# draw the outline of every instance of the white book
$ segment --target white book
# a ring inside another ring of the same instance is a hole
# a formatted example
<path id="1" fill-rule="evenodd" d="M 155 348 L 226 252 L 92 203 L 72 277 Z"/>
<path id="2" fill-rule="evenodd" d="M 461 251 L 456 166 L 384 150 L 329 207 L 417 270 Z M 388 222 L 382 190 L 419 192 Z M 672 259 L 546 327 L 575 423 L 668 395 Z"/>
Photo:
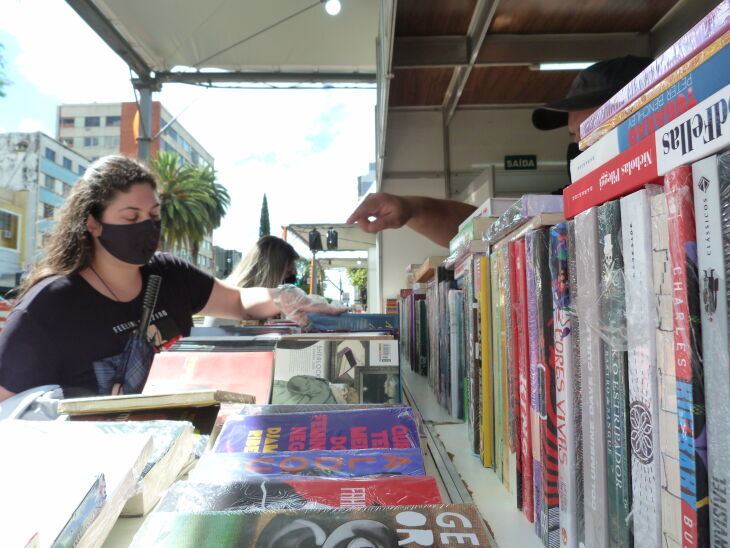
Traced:
<path id="1" fill-rule="evenodd" d="M 661 186 L 652 185 L 620 199 L 623 243 L 627 333 L 630 435 L 634 542 L 636 546 L 661 546 L 661 490 L 660 485 L 658 376 L 656 366 L 656 311 L 653 281 L 653 270 L 650 207 L 649 199 L 661 192 Z"/>
<path id="2" fill-rule="evenodd" d="M 657 372 L 658 376 L 661 504 L 662 548 L 677 548 L 681 547 L 681 523 L 682 519 L 679 456 L 679 445 L 676 391 L 676 380 L 674 354 L 674 333 L 672 303 L 672 283 L 669 253 L 669 239 L 667 219 L 667 206 L 664 194 L 658 194 L 650 199 L 652 239 L 653 279 L 657 325 L 655 335 L 657 354 Z"/>
<path id="3" fill-rule="evenodd" d="M 608 525 L 606 459 L 606 419 L 602 341 L 595 328 L 600 324 L 599 309 L 600 276 L 597 208 L 592 208 L 576 216 L 575 221 L 576 245 L 577 295 L 576 310 L 585 328 L 581 329 L 580 344 L 580 364 L 583 393 L 582 404 L 584 476 L 585 546 L 593 548 L 603 548 L 608 546 Z"/>
<path id="4" fill-rule="evenodd" d="M 730 227 L 723 225 L 723 205 L 727 216 L 727 202 L 730 191 L 730 151 L 720 155 L 714 155 L 692 164 L 697 242 L 699 286 L 701 298 L 701 315 L 708 449 L 708 466 L 710 501 L 710 530 L 712 546 L 730 546 L 730 526 L 728 522 L 730 473 L 730 385 L 727 287 L 728 257 L 724 256 L 723 249 L 730 244 Z"/>

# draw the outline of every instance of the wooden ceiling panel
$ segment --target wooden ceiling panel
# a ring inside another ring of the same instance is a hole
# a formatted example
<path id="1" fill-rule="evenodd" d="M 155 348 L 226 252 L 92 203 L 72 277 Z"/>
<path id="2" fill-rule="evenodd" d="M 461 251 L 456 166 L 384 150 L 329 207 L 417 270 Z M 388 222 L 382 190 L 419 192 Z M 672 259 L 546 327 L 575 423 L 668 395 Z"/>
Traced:
<path id="1" fill-rule="evenodd" d="M 406 36 L 433 36 L 466 35 L 477 0 L 398 0 L 396 16 L 395 35 L 399 37 Z"/>
<path id="2" fill-rule="evenodd" d="M 556 100 L 564 97 L 578 71 L 532 71 L 528 66 L 496 66 L 494 67 L 475 67 L 472 71 L 460 99 L 460 105 L 541 104 Z"/>
<path id="3" fill-rule="evenodd" d="M 394 76 L 390 83 L 389 100 L 390 107 L 415 106 L 440 106 L 443 102 L 444 97 L 453 73 L 452 68 L 419 69 L 394 69 Z"/>
<path id="4" fill-rule="evenodd" d="M 501 0 L 489 29 L 490 33 L 540 34 L 557 33 L 647 32 L 680 0 L 581 0 L 577 2 L 562 0 Z"/>

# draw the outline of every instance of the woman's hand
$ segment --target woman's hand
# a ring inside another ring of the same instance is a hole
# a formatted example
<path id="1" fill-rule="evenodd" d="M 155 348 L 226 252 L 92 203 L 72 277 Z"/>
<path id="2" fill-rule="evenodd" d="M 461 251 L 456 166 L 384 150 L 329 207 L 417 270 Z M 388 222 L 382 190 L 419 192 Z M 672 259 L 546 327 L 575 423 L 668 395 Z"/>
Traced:
<path id="1" fill-rule="evenodd" d="M 285 316 L 295 322 L 301 327 L 306 330 L 310 325 L 309 314 L 315 313 L 335 315 L 340 314 L 347 311 L 347 307 L 339 304 L 329 304 L 324 297 L 317 295 L 309 295 L 296 286 L 290 285 L 283 285 L 273 291 L 274 301 L 279 307 Z"/>

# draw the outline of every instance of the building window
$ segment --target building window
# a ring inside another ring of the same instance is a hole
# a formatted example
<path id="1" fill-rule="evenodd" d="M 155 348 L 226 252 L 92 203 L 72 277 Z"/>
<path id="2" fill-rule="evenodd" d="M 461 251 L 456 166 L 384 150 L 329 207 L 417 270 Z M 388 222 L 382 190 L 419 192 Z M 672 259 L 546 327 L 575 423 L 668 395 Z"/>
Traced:
<path id="1" fill-rule="evenodd" d="M 18 249 L 19 237 L 19 228 L 20 224 L 18 215 L 4 210 L 0 210 L 0 247 L 14 249 Z"/>
<path id="2" fill-rule="evenodd" d="M 121 117 L 119 116 L 107 116 L 105 122 L 106 126 L 120 126 Z"/>
<path id="3" fill-rule="evenodd" d="M 72 161 L 70 158 L 64 157 L 63 156 L 62 163 L 62 164 L 64 168 L 69 170 L 70 172 L 72 169 Z"/>
<path id="4" fill-rule="evenodd" d="M 100 117 L 98 116 L 89 116 L 85 117 L 84 122 L 85 127 L 99 127 L 100 125 Z"/>
<path id="5" fill-rule="evenodd" d="M 46 219 L 52 219 L 54 214 L 54 206 L 50 204 L 44 203 L 43 204 L 43 218 Z"/>
<path id="6" fill-rule="evenodd" d="M 71 138 L 61 138 L 61 143 L 69 147 L 73 147 L 73 139 Z"/>
<path id="7" fill-rule="evenodd" d="M 46 147 L 45 150 L 45 158 L 50 160 L 54 162 L 56 161 L 56 152 L 50 148 Z"/>
<path id="8" fill-rule="evenodd" d="M 51 190 L 51 191 L 55 191 L 55 182 L 54 178 L 46 174 L 45 177 L 45 188 Z"/>
<path id="9" fill-rule="evenodd" d="M 84 137 L 84 145 L 85 147 L 89 147 L 98 146 L 99 144 L 99 138 L 95 136 L 96 137 Z"/>
<path id="10" fill-rule="evenodd" d="M 118 148 L 120 144 L 120 136 L 105 136 L 104 139 L 104 145 L 105 147 L 109 147 Z"/>
<path id="11" fill-rule="evenodd" d="M 61 127 L 74 127 L 74 118 L 64 117 L 65 118 L 61 118 L 60 123 Z"/>
<path id="12" fill-rule="evenodd" d="M 80 165 L 78 165 L 77 169 L 77 173 L 82 176 L 84 175 L 86 168 L 86 166 Z"/>
<path id="13" fill-rule="evenodd" d="M 62 193 L 63 197 L 67 197 L 70 193 L 72 186 L 73 185 L 65 184 L 66 183 L 62 184 Z"/>

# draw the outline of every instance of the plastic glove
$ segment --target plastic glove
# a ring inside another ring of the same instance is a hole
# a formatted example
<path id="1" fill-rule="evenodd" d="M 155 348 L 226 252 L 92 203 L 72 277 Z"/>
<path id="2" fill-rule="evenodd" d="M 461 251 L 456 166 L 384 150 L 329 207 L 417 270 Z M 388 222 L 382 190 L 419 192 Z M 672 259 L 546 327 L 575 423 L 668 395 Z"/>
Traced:
<path id="1" fill-rule="evenodd" d="M 309 295 L 299 288 L 293 285 L 286 284 L 278 287 L 273 293 L 274 302 L 280 309 L 287 318 L 297 323 L 303 330 L 307 330 L 310 326 L 309 313 L 321 313 L 333 315 L 342 314 L 348 310 L 346 306 L 336 303 L 328 303 L 325 298 L 319 295 Z"/>

